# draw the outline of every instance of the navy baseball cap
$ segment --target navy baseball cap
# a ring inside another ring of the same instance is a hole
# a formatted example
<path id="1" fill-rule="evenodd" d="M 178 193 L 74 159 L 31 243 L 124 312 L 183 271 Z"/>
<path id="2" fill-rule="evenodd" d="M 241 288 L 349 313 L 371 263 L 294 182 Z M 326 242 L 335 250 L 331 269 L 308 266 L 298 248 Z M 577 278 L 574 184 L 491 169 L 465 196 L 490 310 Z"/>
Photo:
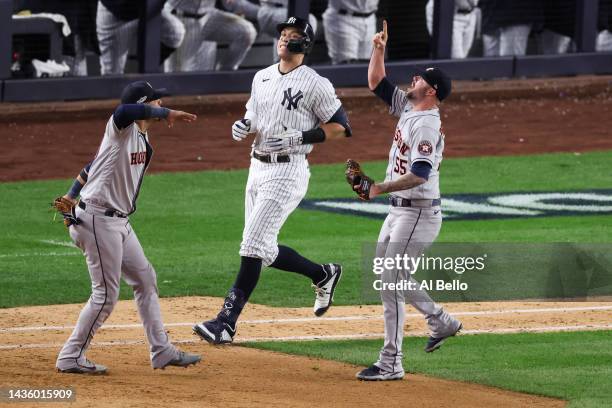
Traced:
<path id="1" fill-rule="evenodd" d="M 165 88 L 155 89 L 148 81 L 137 81 L 131 83 L 124 88 L 121 95 L 121 104 L 134 104 L 145 103 L 171 95 Z"/>
<path id="2" fill-rule="evenodd" d="M 443 101 L 445 99 L 450 95 L 452 86 L 451 80 L 443 71 L 438 68 L 430 67 L 423 70 L 419 70 L 416 74 L 420 76 L 436 91 L 436 95 L 439 101 Z"/>

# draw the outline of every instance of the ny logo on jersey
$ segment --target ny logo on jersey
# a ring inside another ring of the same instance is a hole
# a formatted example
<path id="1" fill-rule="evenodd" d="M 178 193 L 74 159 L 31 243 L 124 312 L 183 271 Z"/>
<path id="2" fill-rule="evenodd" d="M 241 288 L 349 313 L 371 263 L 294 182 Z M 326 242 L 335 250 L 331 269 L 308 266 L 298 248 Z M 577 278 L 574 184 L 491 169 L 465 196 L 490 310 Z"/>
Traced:
<path id="1" fill-rule="evenodd" d="M 301 90 L 300 89 L 296 95 L 292 95 L 292 88 L 288 88 L 288 89 L 284 91 L 284 96 L 281 105 L 285 106 L 285 102 L 287 101 L 287 107 L 286 105 L 287 110 L 296 109 L 298 108 L 298 103 L 303 97 L 304 96 Z"/>

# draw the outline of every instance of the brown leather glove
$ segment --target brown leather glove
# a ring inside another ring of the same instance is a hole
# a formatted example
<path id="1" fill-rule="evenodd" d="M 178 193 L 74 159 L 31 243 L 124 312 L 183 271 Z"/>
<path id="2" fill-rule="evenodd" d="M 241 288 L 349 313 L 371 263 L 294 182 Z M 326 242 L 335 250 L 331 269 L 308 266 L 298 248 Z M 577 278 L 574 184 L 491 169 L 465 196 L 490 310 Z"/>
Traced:
<path id="1" fill-rule="evenodd" d="M 64 226 L 68 227 L 74 224 L 78 225 L 81 221 L 77 218 L 74 210 L 77 203 L 77 201 L 72 199 L 67 196 L 58 196 L 54 201 L 51 208 L 58 212 L 63 216 L 64 220 Z"/>
<path id="2" fill-rule="evenodd" d="M 374 184 L 374 180 L 369 177 L 363 173 L 359 163 L 349 158 L 346 163 L 346 169 L 345 174 L 347 182 L 351 185 L 352 189 L 358 194 L 359 198 L 366 201 L 370 199 L 369 195 L 371 186 Z"/>

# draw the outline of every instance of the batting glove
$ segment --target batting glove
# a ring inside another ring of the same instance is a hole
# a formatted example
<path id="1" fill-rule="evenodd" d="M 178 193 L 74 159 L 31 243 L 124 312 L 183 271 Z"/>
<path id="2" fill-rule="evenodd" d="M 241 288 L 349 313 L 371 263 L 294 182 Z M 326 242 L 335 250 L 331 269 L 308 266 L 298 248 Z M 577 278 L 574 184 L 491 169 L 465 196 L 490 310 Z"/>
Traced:
<path id="1" fill-rule="evenodd" d="M 302 131 L 295 130 L 289 129 L 280 134 L 267 139 L 263 144 L 263 146 L 265 151 L 276 152 L 282 151 L 295 146 L 301 145 L 303 142 L 303 138 Z"/>
<path id="2" fill-rule="evenodd" d="M 242 120 L 235 121 L 232 127 L 232 136 L 234 140 L 239 141 L 243 140 L 247 137 L 251 130 L 251 121 L 248 119 L 240 119 Z"/>

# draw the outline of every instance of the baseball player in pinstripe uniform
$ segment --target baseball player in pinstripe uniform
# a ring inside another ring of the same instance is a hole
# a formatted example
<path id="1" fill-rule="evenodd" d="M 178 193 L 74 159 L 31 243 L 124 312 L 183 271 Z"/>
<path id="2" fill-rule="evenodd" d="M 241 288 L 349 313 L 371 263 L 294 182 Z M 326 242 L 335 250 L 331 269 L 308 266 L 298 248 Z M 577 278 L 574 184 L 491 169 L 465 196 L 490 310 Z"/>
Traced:
<path id="1" fill-rule="evenodd" d="M 142 10 L 142 2 L 131 0 L 99 0 L 96 18 L 96 30 L 101 54 L 100 58 L 101 70 L 102 75 L 115 74 L 123 74 L 129 49 L 137 35 L 138 19 Z M 161 63 L 180 46 L 185 34 L 185 29 L 182 23 L 175 16 L 164 10 L 160 10 L 161 14 Z"/>
<path id="2" fill-rule="evenodd" d="M 329 0 L 328 7 L 323 15 L 323 24 L 329 56 L 334 64 L 346 63 L 358 60 L 367 60 L 371 53 L 371 39 L 376 31 L 376 13 L 379 1 L 375 0 Z"/>
<path id="3" fill-rule="evenodd" d="M 316 292 L 314 310 L 316 316 L 322 316 L 331 305 L 335 288 L 343 270 L 339 264 L 318 264 L 307 259 L 289 247 L 277 244 L 277 236 L 285 221 L 306 194 L 310 173 L 306 156 L 313 150 L 313 144 L 322 142 L 329 137 L 351 136 L 348 119 L 331 83 L 303 64 L 303 59 L 313 45 L 314 33 L 309 23 L 299 18 L 291 17 L 277 27 L 280 36 L 276 48 L 281 61 L 256 73 L 253 80 L 251 95 L 246 105 L 245 118 L 235 122 L 232 128 L 232 138 L 239 141 L 251 135 L 255 136 L 251 154 L 252 158 L 245 194 L 245 223 L 240 251 L 241 263 L 237 278 L 216 318 L 193 326 L 194 332 L 207 341 L 216 344 L 232 342 L 236 329 L 236 322 L 258 281 L 262 265 L 303 275 L 311 279 Z"/>
<path id="4" fill-rule="evenodd" d="M 390 113 L 399 118 L 391 147 L 385 181 L 369 186 L 369 199 L 384 193 L 390 193 L 390 211 L 382 226 L 377 242 L 376 257 L 394 259 L 405 254 L 413 258 L 419 257 L 436 238 L 441 227 L 442 217 L 440 206 L 439 173 L 444 143 L 438 106 L 451 92 L 451 80 L 438 68 L 429 68 L 413 78 L 411 88 L 405 91 L 390 83 L 385 74 L 384 55 L 387 38 L 387 25 L 383 22 L 383 31 L 373 37 L 374 48 L 368 71 L 368 83 L 371 90 L 390 106 Z M 358 373 L 357 377 L 362 380 L 393 380 L 403 378 L 402 354 L 406 301 L 424 315 L 431 333 L 425 352 L 431 352 L 437 349 L 447 338 L 456 334 L 462 327 L 460 322 L 451 316 L 430 298 L 426 291 L 419 288 L 418 284 L 412 289 L 398 290 L 382 289 L 381 294 L 383 306 L 385 335 L 384 344 L 376 363 Z M 409 269 L 397 267 L 385 270 L 381 275 L 382 285 L 406 281 L 416 282 Z"/>
<path id="5" fill-rule="evenodd" d="M 253 24 L 237 14 L 224 11 L 215 8 L 215 0 L 168 0 L 164 8 L 165 12 L 175 14 L 185 26 L 186 34 L 182 46 L 167 60 L 166 70 L 173 71 L 237 70 L 239 66 L 255 41 L 257 33 Z M 220 60 L 216 61 L 217 42 L 229 42 L 229 47 L 226 54 Z"/>
<path id="6" fill-rule="evenodd" d="M 133 289 L 138 309 L 150 347 L 150 357 L 153 368 L 164 368 L 168 366 L 178 366 L 185 367 L 200 361 L 200 356 L 180 351 L 170 343 L 162 322 L 155 271 L 145 255 L 128 217 L 136 211 L 136 204 L 143 178 L 152 156 L 153 151 L 147 133 L 149 126 L 156 120 L 165 119 L 170 127 L 177 120 L 190 122 L 196 119 L 195 115 L 161 107 L 161 97 L 167 95 L 164 89 L 153 89 L 149 83 L 141 81 L 128 85 L 123 92 L 120 104 L 108 120 L 104 136 L 94 161 L 86 167 L 65 197 L 76 198 L 82 186 L 81 199 L 74 213 L 74 222 L 69 224 L 69 233 L 73 241 L 84 252 L 92 282 L 92 295 L 80 314 L 74 330 L 60 352 L 56 364 L 58 371 L 66 373 L 91 374 L 104 374 L 107 370 L 105 366 L 93 363 L 84 356 L 93 337 L 112 311 L 119 298 L 119 286 L 121 276 Z"/>

